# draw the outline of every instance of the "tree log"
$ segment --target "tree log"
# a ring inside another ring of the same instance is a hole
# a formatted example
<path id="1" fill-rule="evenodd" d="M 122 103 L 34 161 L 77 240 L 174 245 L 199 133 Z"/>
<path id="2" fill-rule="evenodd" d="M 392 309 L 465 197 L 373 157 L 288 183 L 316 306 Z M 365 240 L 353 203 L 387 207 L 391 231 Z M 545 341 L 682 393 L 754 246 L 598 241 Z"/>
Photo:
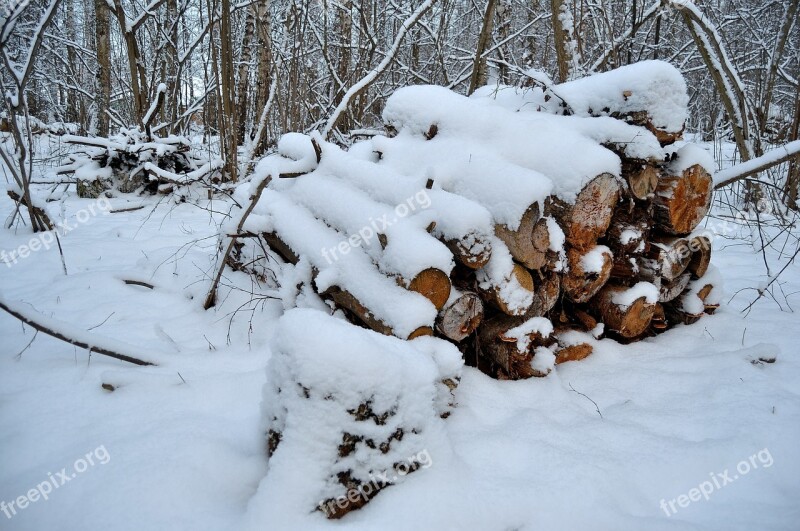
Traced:
<path id="1" fill-rule="evenodd" d="M 628 190 L 635 199 L 644 200 L 651 196 L 655 191 L 657 187 L 659 179 L 659 169 L 646 161 L 641 160 L 623 159 L 622 164 L 622 175 L 628 183 Z"/>
<path id="2" fill-rule="evenodd" d="M 559 299 L 561 292 L 561 276 L 557 273 L 553 271 L 548 272 L 539 271 L 531 273 L 535 283 L 533 302 L 531 306 L 525 314 L 525 318 L 544 316 L 555 306 Z"/>
<path id="3" fill-rule="evenodd" d="M 573 302 L 580 303 L 586 302 L 594 296 L 606 283 L 610 277 L 612 265 L 612 255 L 608 248 L 601 246 L 595 246 L 589 250 L 584 252 L 574 248 L 568 249 L 567 255 L 569 270 L 562 279 L 562 287 L 565 293 Z M 590 263 L 596 260 L 602 264 Z"/>
<path id="4" fill-rule="evenodd" d="M 560 331 L 556 333 L 557 347 L 555 353 L 556 358 L 555 363 L 560 364 L 571 361 L 578 361 L 584 359 L 593 353 L 593 346 L 588 343 L 580 341 L 577 342 L 568 338 L 564 331 Z"/>
<path id="5" fill-rule="evenodd" d="M 485 321 L 479 330 L 480 354 L 490 360 L 506 378 L 514 380 L 546 376 L 550 371 L 543 372 L 533 367 L 532 363 L 535 347 L 544 345 L 549 342 L 549 336 L 543 336 L 538 333 L 529 334 L 526 338 L 512 337 L 507 334 L 510 330 L 526 322 L 525 318 L 499 315 L 489 320 Z M 520 343 L 527 344 L 527 348 L 520 349 Z"/>
<path id="6" fill-rule="evenodd" d="M 427 268 L 414 277 L 407 285 L 400 279 L 398 283 L 409 290 L 419 293 L 431 301 L 439 311 L 443 308 L 450 296 L 451 289 L 451 285 L 449 276 L 438 268 Z"/>
<path id="7" fill-rule="evenodd" d="M 446 337 L 456 342 L 460 342 L 476 331 L 483 318 L 484 312 L 483 304 L 479 296 L 472 292 L 463 292 L 455 298 L 440 311 L 436 321 L 436 330 Z"/>
<path id="8" fill-rule="evenodd" d="M 669 282 L 673 281 L 683 274 L 686 270 L 692 257 L 692 251 L 689 244 L 689 240 L 684 238 L 664 237 L 652 237 L 645 255 L 649 260 L 644 260 L 640 265 L 640 269 L 654 269 L 654 274 Z"/>
<path id="9" fill-rule="evenodd" d="M 713 189 L 712 178 L 700 165 L 694 165 L 687 169 L 680 175 L 664 175 L 660 178 L 654 198 L 654 217 L 658 228 L 668 234 L 681 236 L 688 235 L 698 225 L 708 212 L 711 202 Z"/>
<path id="10" fill-rule="evenodd" d="M 359 320 L 369 328 L 384 335 L 396 335 L 392 329 L 382 321 L 374 317 L 373 313 L 360 302 L 357 298 L 347 291 L 337 286 L 333 286 L 322 292 L 314 288 L 320 295 L 331 300 L 338 305 L 354 314 Z M 297 264 L 299 258 L 289 245 L 284 242 L 276 233 L 263 233 L 262 236 L 272 250 L 282 257 L 287 263 Z M 433 327 L 422 326 L 411 332 L 406 339 L 411 339 L 425 335 L 433 335 Z"/>
<path id="11" fill-rule="evenodd" d="M 690 261 L 687 267 L 693 279 L 698 279 L 705 275 L 710 264 L 711 256 L 711 242 L 709 238 L 700 234 L 691 239 L 689 243 L 692 253 Z"/>
<path id="12" fill-rule="evenodd" d="M 565 235 L 567 241 L 572 247 L 585 250 L 591 248 L 609 227 L 614 210 L 619 200 L 621 187 L 616 177 L 610 174 L 603 174 L 591 180 L 579 193 L 574 203 L 569 204 L 557 198 L 550 198 L 545 209 L 546 215 L 551 215 L 557 220 Z"/>
<path id="13" fill-rule="evenodd" d="M 677 279 L 670 281 L 662 281 L 659 290 L 659 302 L 662 303 L 669 302 L 680 296 L 687 287 L 692 277 L 689 273 L 681 274 Z"/>
<path id="14" fill-rule="evenodd" d="M 454 258 L 460 263 L 473 270 L 479 269 L 485 266 L 491 257 L 491 242 L 473 233 L 465 237 L 457 240 L 451 240 L 443 239 L 441 240 L 453 254 Z"/>
<path id="15" fill-rule="evenodd" d="M 638 337 L 647 330 L 653 317 L 655 304 L 647 303 L 645 296 L 638 298 L 631 304 L 627 306 L 614 302 L 615 295 L 625 292 L 628 288 L 624 286 L 614 285 L 606 285 L 591 301 L 591 306 L 601 317 L 606 329 L 611 331 L 627 339 Z"/>
<path id="16" fill-rule="evenodd" d="M 503 286 L 494 286 L 487 290 L 481 290 L 488 302 L 505 314 L 511 316 L 521 316 L 525 314 L 529 307 L 523 308 L 519 308 L 504 296 Z M 511 275 L 511 282 L 518 284 L 520 288 L 532 293 L 536 292 L 533 279 L 529 271 L 519 264 L 514 263 Z"/>
<path id="17" fill-rule="evenodd" d="M 547 253 L 550 243 L 549 230 L 545 219 L 539 216 L 539 208 L 537 204 L 533 204 L 527 209 L 522 218 L 519 226 L 515 231 L 500 223 L 495 226 L 495 235 L 506 244 L 513 258 L 527 268 L 537 270 L 543 267 L 547 262 Z"/>
<path id="18" fill-rule="evenodd" d="M 644 242 L 650 234 L 651 216 L 647 208 L 637 205 L 621 205 L 614 212 L 605 240 L 616 257 L 644 251 Z"/>

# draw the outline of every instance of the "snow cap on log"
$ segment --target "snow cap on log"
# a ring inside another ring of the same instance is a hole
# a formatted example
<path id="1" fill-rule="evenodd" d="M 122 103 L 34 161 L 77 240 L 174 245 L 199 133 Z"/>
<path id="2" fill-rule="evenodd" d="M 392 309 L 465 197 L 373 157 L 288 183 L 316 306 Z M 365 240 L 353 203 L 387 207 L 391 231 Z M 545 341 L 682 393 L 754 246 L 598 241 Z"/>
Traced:
<path id="1" fill-rule="evenodd" d="M 320 293 L 332 288 L 344 289 L 359 301 L 372 315 L 375 319 L 383 323 L 396 336 L 406 338 L 425 326 L 432 329 L 437 313 L 435 306 L 420 294 L 411 292 L 397 285 L 395 281 L 380 272 L 362 248 L 348 245 L 346 237 L 319 220 L 308 210 L 290 200 L 284 193 L 267 188 L 245 229 L 258 233 L 274 231 L 295 255 L 305 257 L 318 272 L 315 282 Z M 335 257 L 332 251 L 344 247 Z"/>
<path id="2" fill-rule="evenodd" d="M 615 154 L 600 145 L 597 141 L 574 130 L 572 123 L 563 117 L 539 113 L 516 113 L 500 108 L 487 99 L 472 99 L 457 94 L 443 87 L 429 86 L 412 86 L 399 89 L 388 99 L 383 114 L 384 121 L 401 134 L 424 136 L 436 125 L 436 134 L 432 140 L 450 137 L 479 144 L 499 158 L 516 165 L 536 171 L 548 177 L 553 182 L 553 194 L 570 203 L 588 181 L 603 173 L 620 176 L 620 160 Z M 417 155 L 409 153 L 408 157 L 414 159 Z"/>
<path id="3" fill-rule="evenodd" d="M 406 471 L 429 467 L 435 458 L 433 454 L 441 417 L 446 416 L 453 407 L 452 389 L 458 384 L 463 363 L 459 352 L 451 343 L 433 338 L 422 338 L 408 342 L 355 327 L 345 321 L 312 309 L 295 309 L 287 312 L 279 321 L 271 345 L 273 354 L 267 367 L 267 381 L 263 389 L 262 420 L 269 456 L 269 470 L 258 489 L 259 511 L 304 514 L 317 509 L 329 518 L 336 518 L 364 504 L 380 490 L 403 480 L 396 467 L 405 465 Z M 262 522 L 270 521 L 266 514 L 253 516 Z M 352 489 L 357 496 L 348 503 L 346 498 Z M 384 476 L 389 481 L 375 481 Z"/>
<path id="4" fill-rule="evenodd" d="M 593 116 L 604 115 L 624 117 L 645 111 L 651 123 L 657 129 L 675 134 L 682 130 L 686 119 L 689 100 L 686 83 L 679 70 L 667 62 L 651 60 L 628 65 L 607 72 L 593 75 L 558 85 L 554 88 L 555 92 L 567 102 L 575 114 L 581 116 Z"/>

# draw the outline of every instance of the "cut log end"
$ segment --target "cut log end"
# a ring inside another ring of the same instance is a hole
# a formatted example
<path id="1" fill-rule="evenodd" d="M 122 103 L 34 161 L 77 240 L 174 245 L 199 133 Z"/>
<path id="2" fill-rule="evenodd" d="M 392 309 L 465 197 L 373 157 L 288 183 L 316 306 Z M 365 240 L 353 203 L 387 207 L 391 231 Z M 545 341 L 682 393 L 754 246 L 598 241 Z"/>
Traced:
<path id="1" fill-rule="evenodd" d="M 591 180 L 580 192 L 571 206 L 558 199 L 551 199 L 550 203 L 546 209 L 546 213 L 554 216 L 563 230 L 567 241 L 575 248 L 586 249 L 594 245 L 599 238 L 604 235 L 610 224 L 614 209 L 619 200 L 621 189 L 617 178 L 610 174 L 603 174 Z"/>
<path id="2" fill-rule="evenodd" d="M 577 303 L 587 302 L 603 287 L 610 278 L 612 266 L 612 254 L 606 249 L 601 249 L 597 246 L 584 253 L 577 249 L 569 249 L 567 253 L 569 270 L 562 280 L 562 286 L 566 295 L 573 301 Z M 597 259 L 601 264 L 588 264 Z"/>
<path id="3" fill-rule="evenodd" d="M 556 358 L 555 363 L 560 364 L 571 361 L 578 361 L 584 359 L 593 353 L 593 346 L 587 343 L 579 343 L 559 347 L 555 354 Z"/>
<path id="4" fill-rule="evenodd" d="M 407 285 L 409 290 L 419 293 L 431 301 L 438 310 L 443 308 L 450 296 L 451 286 L 450 280 L 447 274 L 440 270 L 435 268 L 428 268 L 417 274 L 413 280 Z"/>
<path id="5" fill-rule="evenodd" d="M 645 297 L 640 297 L 629 305 L 623 305 L 614 301 L 615 296 L 625 291 L 627 287 L 616 285 L 608 285 L 601 290 L 591 303 L 592 307 L 600 316 L 607 330 L 611 331 L 626 339 L 634 338 L 643 334 L 648 328 L 654 315 L 655 305 L 647 302 Z"/>
<path id="6" fill-rule="evenodd" d="M 654 203 L 655 207 L 655 216 L 658 228 L 668 234 L 677 235 L 686 235 L 696 228 L 706 215 L 710 207 L 713 189 L 712 177 L 699 165 L 694 165 L 687 169 L 679 176 L 662 176 L 657 187 Z"/>
<path id="7" fill-rule="evenodd" d="M 439 333 L 452 340 L 457 342 L 461 342 L 476 331 L 482 320 L 484 313 L 483 303 L 477 294 L 470 292 L 466 292 L 457 297 L 454 301 L 444 307 L 440 312 L 436 322 L 436 328 Z"/>
<path id="8" fill-rule="evenodd" d="M 626 167 L 627 166 L 623 165 L 623 173 L 628 184 L 628 188 L 632 196 L 639 200 L 644 200 L 651 196 L 657 188 L 659 176 L 659 170 L 655 166 L 645 163 L 641 163 Z"/>

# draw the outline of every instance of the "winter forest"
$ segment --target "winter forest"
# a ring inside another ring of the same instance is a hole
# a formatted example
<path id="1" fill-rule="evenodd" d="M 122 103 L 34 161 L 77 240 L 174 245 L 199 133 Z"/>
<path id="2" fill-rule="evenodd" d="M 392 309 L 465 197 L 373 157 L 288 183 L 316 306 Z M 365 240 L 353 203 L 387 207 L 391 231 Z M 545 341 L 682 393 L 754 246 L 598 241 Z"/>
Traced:
<path id="1" fill-rule="evenodd" d="M 800 0 L 0 0 L 0 328 L 0 529 L 152 530 L 439 529 L 496 530 L 796 530 L 800 525 L 800 316 Z"/>

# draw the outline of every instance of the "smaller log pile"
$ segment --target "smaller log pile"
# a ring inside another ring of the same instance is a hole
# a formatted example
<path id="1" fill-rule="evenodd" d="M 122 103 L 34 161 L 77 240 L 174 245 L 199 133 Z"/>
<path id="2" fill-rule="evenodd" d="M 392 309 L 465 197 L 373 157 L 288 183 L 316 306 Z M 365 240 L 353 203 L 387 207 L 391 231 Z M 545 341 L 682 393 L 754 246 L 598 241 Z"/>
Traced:
<path id="1" fill-rule="evenodd" d="M 102 194 L 131 193 L 170 194 L 178 186 L 184 186 L 199 182 L 219 181 L 222 164 L 221 160 L 209 160 L 195 153 L 186 137 L 172 136 L 162 138 L 146 134 L 137 129 L 124 129 L 110 138 L 65 135 L 61 138 L 65 143 L 78 146 L 79 150 L 71 155 L 68 164 L 55 169 L 57 175 L 72 175 L 76 178 L 78 195 L 85 198 L 96 198 Z"/>
<path id="2" fill-rule="evenodd" d="M 399 90 L 388 100 L 384 115 L 389 134 L 357 143 L 346 152 L 331 144 L 294 134 L 281 140 L 278 155 L 265 159 L 256 171 L 280 175 L 296 164 L 311 171 L 292 180 L 275 180 L 265 192 L 247 229 L 298 271 L 297 293 L 316 293 L 357 323 L 379 332 L 407 339 L 433 334 L 457 344 L 468 363 L 499 379 L 516 379 L 547 375 L 555 364 L 582 359 L 592 353 L 592 343 L 603 335 L 625 343 L 660 333 L 677 324 L 691 324 L 718 307 L 718 281 L 710 264 L 711 238 L 696 231 L 711 205 L 712 187 L 707 153 L 691 143 L 677 148 L 673 144 L 681 138 L 688 100 L 682 75 L 666 63 L 651 61 L 538 91 L 521 91 L 512 87 L 502 96 L 465 98 L 438 87 L 411 87 Z M 549 112 L 551 94 L 557 94 L 568 106 L 558 104 L 556 114 Z"/>
<path id="3" fill-rule="evenodd" d="M 440 424 L 454 406 L 453 390 L 459 381 L 463 363 L 457 349 L 432 339 L 411 343 L 359 329 L 317 310 L 293 309 L 280 319 L 272 344 L 272 355 L 267 369 L 268 379 L 263 391 L 262 415 L 270 464 L 264 487 L 269 503 L 282 511 L 296 505 L 297 513 L 318 510 L 329 519 L 337 519 L 367 503 L 386 488 L 403 481 L 406 475 L 433 464 L 427 446 L 431 434 L 441 430 Z M 285 488 L 290 481 L 293 489 Z M 303 469 L 298 475 L 298 463 Z"/>

